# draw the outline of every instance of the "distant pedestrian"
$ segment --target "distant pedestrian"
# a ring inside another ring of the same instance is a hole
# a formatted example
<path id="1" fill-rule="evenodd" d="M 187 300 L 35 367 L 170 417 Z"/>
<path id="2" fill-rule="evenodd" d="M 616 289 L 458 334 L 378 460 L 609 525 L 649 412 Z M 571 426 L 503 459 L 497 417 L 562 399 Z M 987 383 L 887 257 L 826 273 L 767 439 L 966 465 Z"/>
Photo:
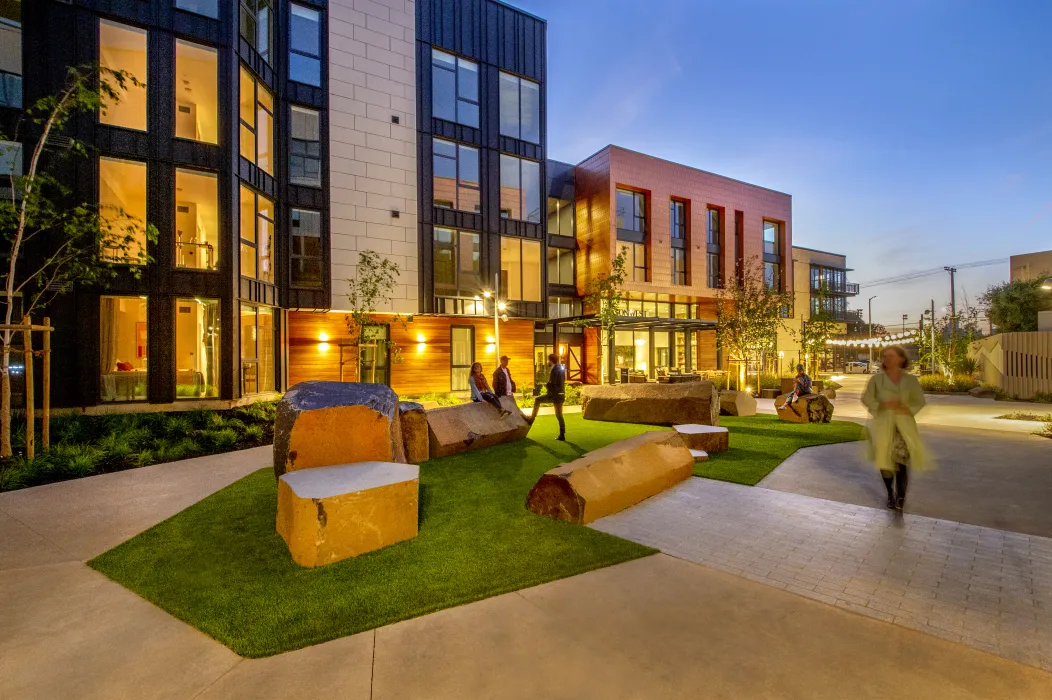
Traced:
<path id="1" fill-rule="evenodd" d="M 902 509 L 906 495 L 910 470 L 922 470 L 929 467 L 928 454 L 920 436 L 914 415 L 926 405 L 919 379 L 905 371 L 910 365 L 903 347 L 889 346 L 882 352 L 883 372 L 870 378 L 861 400 L 872 416 L 869 428 L 869 444 L 871 456 L 882 476 L 887 492 L 889 509 Z"/>
<path id="2" fill-rule="evenodd" d="M 546 384 L 546 394 L 536 397 L 530 421 L 531 425 L 537 417 L 540 406 L 545 403 L 552 403 L 559 426 L 559 434 L 556 440 L 565 441 L 565 424 L 563 416 L 563 407 L 565 399 L 565 369 L 559 361 L 559 357 L 554 353 L 548 355 L 550 369 L 549 378 Z"/>
<path id="3" fill-rule="evenodd" d="M 786 400 L 782 407 L 785 408 L 789 406 L 798 398 L 812 393 L 812 381 L 805 371 L 805 366 L 802 364 L 797 364 L 797 371 L 792 392 L 788 395 Z"/>
<path id="4" fill-rule="evenodd" d="M 469 378 L 469 383 L 472 401 L 477 402 L 484 401 L 494 406 L 500 413 L 501 418 L 506 417 L 510 412 L 504 409 L 496 395 L 492 392 L 483 372 L 482 364 L 477 362 L 471 366 Z"/>
<path id="5" fill-rule="evenodd" d="M 506 354 L 500 358 L 500 363 L 493 376 L 493 382 L 494 392 L 498 397 L 509 396 L 514 396 L 517 387 L 511 376 L 509 367 L 510 359 Z"/>

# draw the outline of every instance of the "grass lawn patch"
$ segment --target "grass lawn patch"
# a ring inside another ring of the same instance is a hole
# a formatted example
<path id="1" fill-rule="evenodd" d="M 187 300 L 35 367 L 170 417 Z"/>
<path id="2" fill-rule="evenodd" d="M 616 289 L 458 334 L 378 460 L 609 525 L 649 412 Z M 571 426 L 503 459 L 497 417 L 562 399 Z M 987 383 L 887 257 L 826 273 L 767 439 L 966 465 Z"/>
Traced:
<path id="1" fill-rule="evenodd" d="M 585 422 L 579 414 L 566 416 L 568 443 L 557 442 L 554 416 L 539 417 L 529 440 L 427 462 L 420 469 L 420 533 L 415 539 L 352 559 L 309 570 L 295 565 L 276 529 L 276 483 L 271 469 L 257 471 L 91 561 L 89 565 L 246 657 L 261 657 L 300 648 L 454 606 L 652 554 L 655 550 L 584 527 L 534 515 L 524 508 L 528 491 L 544 471 L 612 442 L 654 429 L 643 425 Z"/>
<path id="2" fill-rule="evenodd" d="M 799 448 L 858 440 L 863 437 L 863 428 L 859 424 L 838 420 L 827 424 L 798 424 L 783 422 L 773 415 L 757 415 L 747 417 L 720 416 L 720 425 L 729 428 L 730 448 L 728 452 L 711 454 L 708 461 L 696 464 L 694 474 L 698 476 L 747 485 L 755 485 Z"/>

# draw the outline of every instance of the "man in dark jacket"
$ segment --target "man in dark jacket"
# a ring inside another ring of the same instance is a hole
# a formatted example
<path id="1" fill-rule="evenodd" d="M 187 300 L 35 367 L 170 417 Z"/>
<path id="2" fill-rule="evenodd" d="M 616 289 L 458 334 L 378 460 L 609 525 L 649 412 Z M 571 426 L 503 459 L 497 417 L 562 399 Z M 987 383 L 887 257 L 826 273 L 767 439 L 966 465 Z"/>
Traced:
<path id="1" fill-rule="evenodd" d="M 510 359 L 506 354 L 500 358 L 500 365 L 496 370 L 493 376 L 493 387 L 496 397 L 513 396 L 516 389 L 516 385 L 510 374 L 509 364 Z"/>
<path id="2" fill-rule="evenodd" d="M 548 356 L 548 360 L 551 367 L 549 377 L 546 386 L 546 394 L 537 397 L 534 403 L 533 410 L 530 420 L 531 425 L 536 418 L 540 407 L 543 403 L 552 403 L 560 430 L 557 439 L 565 442 L 565 424 L 563 416 L 563 406 L 565 398 L 565 369 L 559 362 L 559 357 L 553 353 Z"/>

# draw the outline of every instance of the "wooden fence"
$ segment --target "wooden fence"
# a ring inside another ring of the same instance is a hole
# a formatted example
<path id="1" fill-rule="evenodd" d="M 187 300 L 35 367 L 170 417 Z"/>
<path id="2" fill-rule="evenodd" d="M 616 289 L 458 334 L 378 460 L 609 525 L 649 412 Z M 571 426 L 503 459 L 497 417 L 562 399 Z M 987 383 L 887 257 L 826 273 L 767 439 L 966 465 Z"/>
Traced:
<path id="1" fill-rule="evenodd" d="M 999 334 L 971 343 L 968 354 L 978 361 L 981 381 L 1000 388 L 1008 396 L 1021 399 L 1031 399 L 1037 393 L 1052 394 L 1052 331 L 1037 331 Z"/>

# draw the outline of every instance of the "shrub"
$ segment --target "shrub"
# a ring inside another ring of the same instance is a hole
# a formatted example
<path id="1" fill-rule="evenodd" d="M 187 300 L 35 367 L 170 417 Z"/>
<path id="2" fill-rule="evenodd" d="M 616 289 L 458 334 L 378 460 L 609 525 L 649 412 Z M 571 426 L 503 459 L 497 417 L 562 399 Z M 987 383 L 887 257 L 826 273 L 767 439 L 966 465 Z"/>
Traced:
<path id="1" fill-rule="evenodd" d="M 230 450 L 237 444 L 238 438 L 238 433 L 229 428 L 202 431 L 201 436 L 202 442 L 218 451 Z"/>
<path id="2" fill-rule="evenodd" d="M 124 468 L 133 464 L 133 457 L 135 449 L 126 432 L 114 432 L 105 436 L 96 442 L 96 446 L 103 454 L 102 463 L 109 470 L 115 470 Z"/>
<path id="3" fill-rule="evenodd" d="M 243 433 L 247 426 L 243 421 L 237 418 L 226 418 L 220 423 L 220 427 L 224 429 L 228 429 L 232 430 L 239 435 Z"/>
<path id="4" fill-rule="evenodd" d="M 924 391 L 934 393 L 959 392 L 965 392 L 981 384 L 971 377 L 957 376 L 950 378 L 940 374 L 923 375 L 918 378 Z"/>
<path id="5" fill-rule="evenodd" d="M 582 402 L 582 390 L 580 384 L 568 384 L 565 389 L 565 405 L 580 405 Z"/>
<path id="6" fill-rule="evenodd" d="M 1039 430 L 1035 432 L 1035 435 L 1052 439 L 1052 422 L 1048 422 Z"/>
<path id="7" fill-rule="evenodd" d="M 168 418 L 165 427 L 165 433 L 172 437 L 186 437 L 190 435 L 194 429 L 192 421 L 188 416 L 176 415 Z"/>
<path id="8" fill-rule="evenodd" d="M 266 432 L 263 425 L 250 425 L 245 428 L 243 435 L 245 440 L 257 444 L 262 444 L 265 442 Z"/>

